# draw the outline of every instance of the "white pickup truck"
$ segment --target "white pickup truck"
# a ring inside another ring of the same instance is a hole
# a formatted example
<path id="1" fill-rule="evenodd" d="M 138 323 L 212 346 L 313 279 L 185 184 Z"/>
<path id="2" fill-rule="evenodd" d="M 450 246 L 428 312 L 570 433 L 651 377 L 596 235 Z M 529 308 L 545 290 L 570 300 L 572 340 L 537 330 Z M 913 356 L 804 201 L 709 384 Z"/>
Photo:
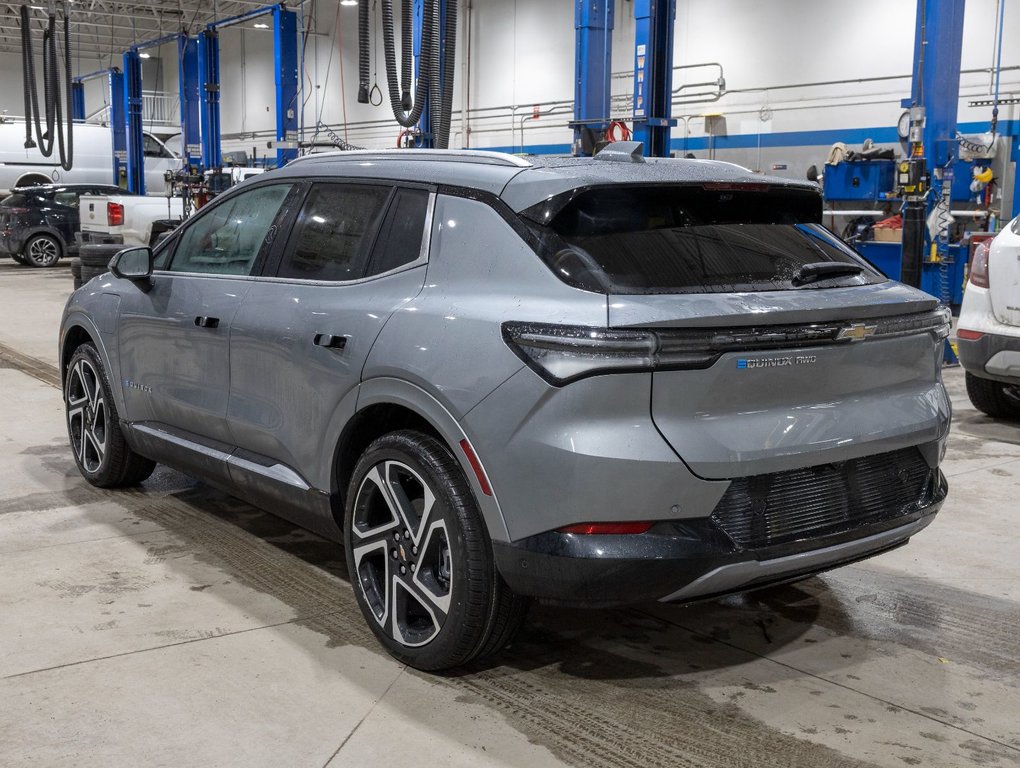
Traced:
<path id="1" fill-rule="evenodd" d="M 81 242 L 79 252 L 80 264 L 72 263 L 76 286 L 105 271 L 110 260 L 119 250 L 132 245 L 154 245 L 161 234 L 173 230 L 184 218 L 183 200 L 178 197 L 115 195 L 82 195 L 79 204 Z"/>

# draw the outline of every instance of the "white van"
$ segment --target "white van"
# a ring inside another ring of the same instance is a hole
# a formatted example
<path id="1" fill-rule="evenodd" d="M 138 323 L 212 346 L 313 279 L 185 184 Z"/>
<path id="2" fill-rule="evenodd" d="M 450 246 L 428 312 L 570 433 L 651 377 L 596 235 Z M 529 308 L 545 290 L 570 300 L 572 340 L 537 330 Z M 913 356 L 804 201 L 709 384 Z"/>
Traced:
<path id="1" fill-rule="evenodd" d="M 43 157 L 38 148 L 25 149 L 25 124 L 23 119 L 0 118 L 0 196 L 5 196 L 18 187 L 42 183 L 119 183 L 120 179 L 113 179 L 113 149 L 111 128 L 106 125 L 79 123 L 74 124 L 74 149 L 72 170 L 64 171 L 60 164 L 57 147 L 49 158 Z M 164 188 L 164 173 L 168 170 L 176 170 L 180 165 L 180 157 L 155 137 L 145 132 L 144 141 L 146 191 L 151 194 L 161 194 Z"/>

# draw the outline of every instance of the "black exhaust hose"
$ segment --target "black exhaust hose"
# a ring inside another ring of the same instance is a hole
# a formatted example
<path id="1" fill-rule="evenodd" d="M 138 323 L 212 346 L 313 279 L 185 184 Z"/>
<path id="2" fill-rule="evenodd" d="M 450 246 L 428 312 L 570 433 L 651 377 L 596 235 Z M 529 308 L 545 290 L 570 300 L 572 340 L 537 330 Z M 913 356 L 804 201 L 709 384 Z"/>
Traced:
<path id="1" fill-rule="evenodd" d="M 400 82 L 398 84 L 394 32 L 393 0 L 382 0 L 384 50 L 387 81 L 391 107 L 395 118 L 400 125 L 407 128 L 414 126 L 419 120 L 425 103 L 425 96 L 431 76 L 432 50 L 432 32 L 437 22 L 435 18 L 433 2 L 426 2 L 424 9 L 420 66 L 418 79 L 415 86 L 414 103 L 410 110 L 403 109 L 403 105 Z"/>
<path id="2" fill-rule="evenodd" d="M 414 24 L 411 0 L 402 0 L 401 9 L 401 81 L 403 88 L 401 95 L 401 108 L 408 113 L 412 107 L 410 88 L 413 75 L 413 28 Z M 425 0 L 425 5 L 428 5 L 429 0 Z M 424 25 L 424 8 L 423 10 L 423 27 Z"/>
<path id="3" fill-rule="evenodd" d="M 34 81 L 34 63 L 32 57 L 30 35 L 29 9 L 27 5 L 22 5 L 20 9 L 22 54 L 25 127 L 26 136 L 24 145 L 26 149 L 37 147 L 32 135 L 31 117 L 32 113 L 30 72 Z"/>
<path id="4" fill-rule="evenodd" d="M 441 39 L 440 12 L 441 0 L 430 0 L 434 7 L 435 22 L 431 30 L 432 49 L 431 54 L 431 76 L 429 84 L 429 119 L 427 129 L 431 136 L 431 147 L 436 148 L 441 148 L 437 138 L 437 133 L 440 123 L 442 91 L 441 68 Z"/>
<path id="5" fill-rule="evenodd" d="M 70 172 L 73 162 L 73 103 L 70 46 L 69 41 L 69 22 L 68 15 L 65 11 L 63 27 L 64 49 L 64 66 L 65 84 L 63 97 L 56 86 L 59 82 L 59 72 L 56 67 L 56 38 L 53 43 L 54 55 L 54 98 L 56 106 L 56 125 L 60 162 L 62 169 Z M 61 117 L 61 98 L 66 99 L 66 147 L 65 144 L 64 129 Z"/>
<path id="6" fill-rule="evenodd" d="M 358 44 L 359 48 L 359 84 L 357 98 L 357 103 L 369 103 L 369 75 L 370 61 L 369 38 L 369 3 L 365 0 L 359 4 Z"/>
<path id="7" fill-rule="evenodd" d="M 442 99 L 438 111 L 440 115 L 438 131 L 434 130 L 434 144 L 437 148 L 448 149 L 451 127 L 456 52 L 458 0 L 447 0 L 445 24 L 445 44 L 442 54 Z"/>

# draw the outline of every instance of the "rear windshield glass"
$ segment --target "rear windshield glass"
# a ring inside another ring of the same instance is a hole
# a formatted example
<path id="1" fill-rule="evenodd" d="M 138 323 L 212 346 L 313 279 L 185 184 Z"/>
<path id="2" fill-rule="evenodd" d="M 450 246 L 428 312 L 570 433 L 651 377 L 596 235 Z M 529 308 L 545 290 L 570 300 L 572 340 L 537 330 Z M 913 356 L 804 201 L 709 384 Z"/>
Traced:
<path id="1" fill-rule="evenodd" d="M 821 209 L 819 195 L 809 190 L 782 190 L 763 185 L 705 185 L 692 186 L 642 187 L 617 186 L 588 189 L 568 201 L 550 218 L 548 202 L 541 211 L 524 212 L 531 220 L 549 220 L 549 224 L 537 226 L 543 259 L 562 280 L 581 288 L 609 293 L 642 294 L 763 291 L 844 286 L 880 282 L 886 280 L 844 243 L 819 224 Z M 828 266 L 832 263 L 850 265 L 844 271 Z"/>
<path id="2" fill-rule="evenodd" d="M 0 206 L 9 207 L 22 207 L 26 205 L 29 199 L 23 194 L 19 193 L 15 193 L 5 198 L 0 202 Z"/>

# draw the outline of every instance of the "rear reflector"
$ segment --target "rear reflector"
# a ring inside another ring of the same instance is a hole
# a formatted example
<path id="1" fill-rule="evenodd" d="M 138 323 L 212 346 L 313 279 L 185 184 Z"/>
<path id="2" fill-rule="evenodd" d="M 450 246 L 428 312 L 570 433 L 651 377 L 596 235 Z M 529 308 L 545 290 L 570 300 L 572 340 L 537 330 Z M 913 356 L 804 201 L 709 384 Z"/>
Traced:
<path id="1" fill-rule="evenodd" d="M 653 522 L 620 522 L 598 523 L 584 523 L 571 525 L 556 529 L 562 533 L 589 535 L 599 535 L 639 534 L 647 532 L 652 527 Z"/>
<path id="2" fill-rule="evenodd" d="M 491 487 L 478 458 L 467 439 L 462 439 L 459 443 L 473 470 L 483 493 L 487 496 L 493 496 Z"/>
<path id="3" fill-rule="evenodd" d="M 974 331 L 960 328 L 961 329 L 957 329 L 957 335 L 958 339 L 973 340 L 979 340 L 984 334 L 981 332 Z"/>

